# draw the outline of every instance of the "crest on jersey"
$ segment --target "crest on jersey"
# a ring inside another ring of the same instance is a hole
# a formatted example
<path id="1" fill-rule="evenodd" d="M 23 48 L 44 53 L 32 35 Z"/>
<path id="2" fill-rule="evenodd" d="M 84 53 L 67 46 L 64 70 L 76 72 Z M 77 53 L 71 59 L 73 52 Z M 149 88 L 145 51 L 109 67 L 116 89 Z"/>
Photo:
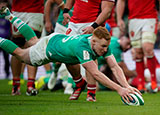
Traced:
<path id="1" fill-rule="evenodd" d="M 89 55 L 88 51 L 84 50 L 83 51 L 83 59 L 86 60 L 90 59 L 90 55 Z"/>

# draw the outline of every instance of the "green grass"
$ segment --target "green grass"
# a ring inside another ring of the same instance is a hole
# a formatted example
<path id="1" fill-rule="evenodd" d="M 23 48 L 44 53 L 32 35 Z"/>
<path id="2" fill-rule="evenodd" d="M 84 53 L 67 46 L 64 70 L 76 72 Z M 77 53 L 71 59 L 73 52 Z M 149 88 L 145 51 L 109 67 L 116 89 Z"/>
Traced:
<path id="1" fill-rule="evenodd" d="M 154 94 L 144 94 L 143 97 L 145 101 L 145 105 L 136 107 L 134 106 L 128 106 L 123 104 L 121 100 L 119 95 L 115 92 L 111 91 L 100 91 L 96 93 L 97 102 L 87 102 L 86 99 L 86 92 L 83 92 L 79 99 L 80 100 L 72 101 L 69 100 L 69 95 L 65 95 L 64 96 L 63 91 L 52 92 L 48 91 L 40 91 L 38 95 L 36 96 L 26 96 L 25 93 L 26 89 L 26 85 L 22 85 L 21 88 L 21 93 L 23 93 L 19 96 L 11 96 L 11 90 L 12 86 L 7 85 L 8 80 L 0 80 L 0 115 L 52 115 L 152 115 L 156 115 L 160 114 L 159 112 L 160 108 L 160 93 Z"/>

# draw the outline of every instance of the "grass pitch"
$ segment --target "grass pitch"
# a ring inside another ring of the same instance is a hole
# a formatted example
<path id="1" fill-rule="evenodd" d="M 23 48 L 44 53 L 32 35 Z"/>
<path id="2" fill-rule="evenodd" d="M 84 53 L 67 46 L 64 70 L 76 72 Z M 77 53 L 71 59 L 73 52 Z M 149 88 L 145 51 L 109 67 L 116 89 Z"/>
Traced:
<path id="1" fill-rule="evenodd" d="M 8 85 L 8 80 L 0 80 L 0 115 L 53 115 L 152 115 L 159 115 L 160 113 L 160 93 L 154 94 L 144 94 L 143 97 L 145 102 L 144 106 L 139 106 L 137 107 L 124 105 L 121 100 L 119 95 L 116 92 L 112 91 L 100 91 L 96 93 L 97 102 L 87 102 L 86 99 L 86 92 L 83 92 L 79 99 L 80 100 L 72 101 L 69 100 L 69 95 L 64 95 L 62 90 L 54 92 L 46 91 L 40 91 L 38 95 L 36 96 L 26 96 L 25 94 L 26 88 L 26 84 L 21 86 L 21 93 L 23 93 L 19 96 L 11 96 L 11 88 L 13 87 Z"/>

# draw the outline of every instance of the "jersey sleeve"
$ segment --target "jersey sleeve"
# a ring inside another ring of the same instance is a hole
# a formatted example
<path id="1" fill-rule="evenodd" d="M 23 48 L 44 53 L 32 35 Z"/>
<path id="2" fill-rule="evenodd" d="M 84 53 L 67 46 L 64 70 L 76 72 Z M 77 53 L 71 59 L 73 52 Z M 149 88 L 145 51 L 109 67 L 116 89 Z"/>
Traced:
<path id="1" fill-rule="evenodd" d="M 83 48 L 79 49 L 76 53 L 76 55 L 81 65 L 82 64 L 93 60 L 93 57 L 90 51 L 86 49 Z"/>

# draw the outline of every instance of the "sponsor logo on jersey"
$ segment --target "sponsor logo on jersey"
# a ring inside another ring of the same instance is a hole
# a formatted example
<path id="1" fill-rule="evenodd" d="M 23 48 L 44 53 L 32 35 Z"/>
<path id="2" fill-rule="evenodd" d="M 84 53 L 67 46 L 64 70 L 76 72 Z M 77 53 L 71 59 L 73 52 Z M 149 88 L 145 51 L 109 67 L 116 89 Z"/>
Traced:
<path id="1" fill-rule="evenodd" d="M 83 56 L 84 60 L 86 60 L 90 59 L 90 57 L 88 51 L 84 50 L 83 51 Z"/>
<path id="2" fill-rule="evenodd" d="M 48 52 L 51 57 L 52 55 L 52 54 L 49 50 Z"/>
<path id="3" fill-rule="evenodd" d="M 80 0 L 87 3 L 88 3 L 88 0 Z"/>

